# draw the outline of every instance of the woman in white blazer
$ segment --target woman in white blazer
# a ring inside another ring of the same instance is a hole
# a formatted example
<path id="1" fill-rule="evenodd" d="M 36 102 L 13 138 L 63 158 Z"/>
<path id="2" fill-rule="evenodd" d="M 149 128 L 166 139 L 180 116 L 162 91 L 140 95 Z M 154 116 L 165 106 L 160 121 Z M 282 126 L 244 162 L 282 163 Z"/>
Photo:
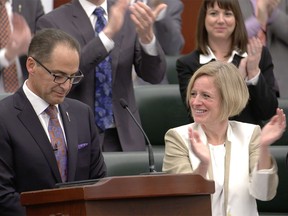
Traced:
<path id="1" fill-rule="evenodd" d="M 270 154 L 269 147 L 272 143 L 281 137 L 286 127 L 286 120 L 285 115 L 282 110 L 278 108 L 276 114 L 265 126 L 261 131 L 260 127 L 256 125 L 234 121 L 229 121 L 228 118 L 239 114 L 246 105 L 249 99 L 249 93 L 246 85 L 237 68 L 232 64 L 215 61 L 203 66 L 195 72 L 190 81 L 187 90 L 187 103 L 190 107 L 194 123 L 171 129 L 165 134 L 165 153 L 163 165 L 163 171 L 170 173 L 190 173 L 199 174 L 206 178 L 215 182 L 215 192 L 211 198 L 212 216 L 230 216 L 253 216 L 258 215 L 256 201 L 256 199 L 263 200 L 270 200 L 275 196 L 278 184 L 277 166 L 275 161 Z"/>

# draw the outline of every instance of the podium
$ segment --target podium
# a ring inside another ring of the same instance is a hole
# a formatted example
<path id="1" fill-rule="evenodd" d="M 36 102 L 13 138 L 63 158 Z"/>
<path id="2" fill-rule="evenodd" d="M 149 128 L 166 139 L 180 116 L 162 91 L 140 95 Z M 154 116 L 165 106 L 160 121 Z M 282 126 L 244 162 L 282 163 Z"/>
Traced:
<path id="1" fill-rule="evenodd" d="M 129 216 L 144 215 L 142 216 L 165 215 L 178 216 L 197 215 L 206 216 L 211 215 L 211 200 L 210 195 L 215 191 L 214 182 L 205 180 L 202 176 L 191 174 L 166 174 L 162 175 L 148 175 L 130 176 L 110 177 L 104 178 L 93 184 L 89 185 L 83 185 L 53 189 L 25 192 L 21 194 L 21 204 L 26 207 L 27 216 L 37 215 L 58 216 L 93 216 L 97 215 L 102 216 L 115 216 L 120 215 Z"/>

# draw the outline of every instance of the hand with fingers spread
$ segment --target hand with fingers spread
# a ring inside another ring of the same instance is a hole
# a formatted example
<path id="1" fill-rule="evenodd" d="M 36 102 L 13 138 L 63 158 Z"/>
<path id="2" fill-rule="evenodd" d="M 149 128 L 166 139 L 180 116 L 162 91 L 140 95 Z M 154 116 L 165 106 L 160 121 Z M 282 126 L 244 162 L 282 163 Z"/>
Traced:
<path id="1" fill-rule="evenodd" d="M 153 10 L 148 6 L 142 2 L 137 2 L 130 6 L 131 16 L 131 18 L 134 23 L 136 27 L 136 30 L 138 34 L 140 40 L 142 44 L 147 44 L 151 42 L 154 36 L 153 27 L 153 25 L 156 19 L 160 12 L 166 8 L 168 6 L 165 4 L 160 4 L 156 6 Z"/>

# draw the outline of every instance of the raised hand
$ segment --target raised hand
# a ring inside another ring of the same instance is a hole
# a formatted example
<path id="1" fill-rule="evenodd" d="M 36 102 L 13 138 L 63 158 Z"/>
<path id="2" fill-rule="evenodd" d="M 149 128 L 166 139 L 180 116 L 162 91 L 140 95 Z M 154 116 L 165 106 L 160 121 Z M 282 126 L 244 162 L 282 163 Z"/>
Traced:
<path id="1" fill-rule="evenodd" d="M 126 12 L 128 8 L 130 1 L 131 0 L 118 0 L 110 9 L 109 14 L 109 18 L 108 22 L 106 26 L 103 30 L 104 33 L 108 38 L 113 39 L 114 35 L 122 28 Z"/>
<path id="2" fill-rule="evenodd" d="M 280 138 L 286 129 L 286 118 L 285 114 L 282 109 L 278 108 L 277 109 L 276 115 L 274 115 L 268 123 L 264 126 L 262 130 L 261 135 L 260 145 L 264 146 L 268 146 L 270 145 Z"/>
<path id="3" fill-rule="evenodd" d="M 246 68 L 248 79 L 249 80 L 253 78 L 258 74 L 260 70 L 259 68 L 259 64 L 261 57 L 262 50 L 263 46 L 259 38 L 254 37 L 250 39 L 249 38 L 249 42 L 247 46 L 248 57 L 247 58 Z"/>
<path id="4" fill-rule="evenodd" d="M 14 13 L 12 19 L 13 30 L 9 39 L 9 41 L 6 46 L 6 52 L 5 57 L 10 61 L 18 56 L 22 55 L 27 53 L 30 42 L 32 37 L 30 29 L 25 19 L 20 15 L 16 13 Z"/>
<path id="5" fill-rule="evenodd" d="M 188 129 L 189 138 L 191 145 L 192 150 L 194 153 L 204 165 L 209 165 L 210 161 L 210 155 L 208 146 L 205 145 L 201 140 L 198 132 L 193 130 L 190 126 Z"/>
<path id="6" fill-rule="evenodd" d="M 132 21 L 133 21 L 136 27 L 137 32 L 141 42 L 145 44 L 147 44 L 151 42 L 154 36 L 153 27 L 153 25 L 160 12 L 166 8 L 168 6 L 165 4 L 160 4 L 155 7 L 155 9 L 152 9 L 148 6 L 142 2 L 136 2 L 130 6 L 131 16 Z"/>

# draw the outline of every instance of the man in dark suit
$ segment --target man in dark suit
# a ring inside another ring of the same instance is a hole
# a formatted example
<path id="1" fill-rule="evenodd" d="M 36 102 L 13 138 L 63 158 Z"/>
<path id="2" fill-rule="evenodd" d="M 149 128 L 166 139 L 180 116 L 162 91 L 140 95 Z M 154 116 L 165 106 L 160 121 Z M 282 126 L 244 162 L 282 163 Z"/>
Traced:
<path id="1" fill-rule="evenodd" d="M 25 214 L 25 209 L 21 206 L 19 198 L 20 193 L 26 191 L 54 188 L 56 183 L 102 178 L 106 176 L 106 167 L 100 147 L 98 132 L 95 126 L 93 114 L 89 106 L 77 100 L 65 98 L 73 84 L 79 83 L 84 75 L 79 71 L 80 53 L 80 46 L 74 38 L 62 31 L 54 29 L 48 29 L 37 33 L 34 37 L 29 47 L 27 63 L 28 78 L 16 93 L 0 101 L 0 144 L 1 148 L 0 155 L 0 215 L 15 215 L 20 216 Z M 61 141 L 56 142 L 52 135 L 50 122 L 53 118 L 48 115 L 46 109 L 51 106 L 57 109 L 57 131 L 61 131 L 62 137 Z M 63 162 L 58 161 L 60 152 L 60 143 L 67 155 L 60 159 L 67 161 L 64 165 L 66 170 L 64 175 L 59 165 Z M 65 176 L 64 181 L 61 173 Z"/>
<path id="2" fill-rule="evenodd" d="M 71 3 L 65 4 L 40 18 L 37 24 L 37 29 L 50 28 L 56 28 L 61 29 L 68 33 L 77 39 L 82 47 L 80 68 L 85 75 L 83 82 L 73 88 L 68 96 L 78 99 L 87 104 L 95 111 L 95 90 L 96 86 L 95 81 L 96 74 L 95 67 L 109 55 L 112 60 L 112 97 L 113 117 L 114 123 L 111 127 L 101 131 L 101 135 L 103 139 L 103 151 L 134 151 L 145 150 L 145 142 L 144 137 L 127 111 L 122 108 L 119 102 L 119 98 L 124 98 L 127 102 L 129 107 L 139 122 L 140 119 L 135 100 L 132 76 L 132 67 L 134 66 L 137 74 L 145 81 L 155 84 L 159 83 L 163 79 L 166 68 L 165 56 L 161 47 L 157 41 L 153 31 L 153 26 L 155 19 L 162 9 L 166 8 L 166 4 L 160 4 L 153 10 L 142 2 L 137 2 L 129 6 L 129 0 L 90 0 L 73 0 Z M 93 12 L 96 8 L 101 6 L 105 12 L 104 17 L 109 20 L 102 32 L 95 36 L 94 26 L 97 20 Z"/>
<path id="3" fill-rule="evenodd" d="M 5 92 L 3 85 L 3 80 L 2 73 L 3 69 L 7 67 L 16 61 L 17 63 L 17 72 L 19 85 L 22 85 L 24 80 L 27 78 L 28 74 L 26 68 L 26 58 L 27 49 L 29 45 L 31 38 L 35 32 L 36 26 L 36 22 L 44 13 L 43 7 L 41 1 L 42 0 L 28 0 L 30 1 L 22 0 L 17 0 L 9 1 L 4 0 L 5 4 L 0 4 L 0 7 L 5 7 L 12 22 L 10 23 L 13 27 L 13 31 L 11 37 L 14 39 L 9 42 L 14 46 L 8 45 L 5 47 L 0 46 L 0 93 Z M 13 15 L 14 12 L 17 15 Z"/>

